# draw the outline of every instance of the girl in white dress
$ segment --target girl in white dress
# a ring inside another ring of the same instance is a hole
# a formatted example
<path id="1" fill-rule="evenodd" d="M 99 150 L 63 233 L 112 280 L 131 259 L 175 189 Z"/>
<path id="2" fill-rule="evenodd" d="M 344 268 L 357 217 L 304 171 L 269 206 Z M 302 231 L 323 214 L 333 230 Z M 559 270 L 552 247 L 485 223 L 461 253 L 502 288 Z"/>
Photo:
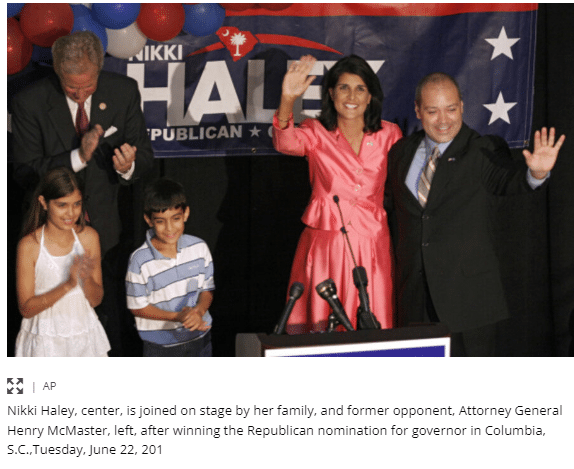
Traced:
<path id="1" fill-rule="evenodd" d="M 50 171 L 44 176 L 35 193 L 31 208 L 25 221 L 17 252 L 17 289 L 18 305 L 23 318 L 16 342 L 15 356 L 107 356 L 110 346 L 104 330 L 93 308 L 101 303 L 103 295 L 99 237 L 94 229 L 85 225 L 81 191 L 74 173 L 66 168 L 58 168 Z"/>

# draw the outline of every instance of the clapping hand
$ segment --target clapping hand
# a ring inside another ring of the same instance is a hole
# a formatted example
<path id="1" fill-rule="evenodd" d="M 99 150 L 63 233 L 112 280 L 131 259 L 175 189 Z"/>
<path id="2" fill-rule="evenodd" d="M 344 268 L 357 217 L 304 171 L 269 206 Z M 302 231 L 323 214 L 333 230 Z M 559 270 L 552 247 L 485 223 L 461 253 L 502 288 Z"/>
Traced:
<path id="1" fill-rule="evenodd" d="M 114 149 L 113 162 L 114 167 L 117 172 L 124 173 L 128 172 L 136 158 L 137 147 L 124 143 L 121 147 Z"/>
<path id="2" fill-rule="evenodd" d="M 93 273 L 95 266 L 93 259 L 87 255 L 82 255 L 84 256 L 79 256 L 80 260 L 79 265 L 78 275 L 81 280 L 84 281 L 93 275 Z"/>
<path id="3" fill-rule="evenodd" d="M 546 126 L 540 131 L 536 131 L 534 138 L 534 150 L 532 153 L 526 149 L 522 152 L 533 176 L 538 179 L 544 179 L 548 173 L 553 167 L 556 161 L 560 149 L 565 139 L 565 135 L 562 135 L 555 143 L 555 129 L 552 127 L 548 133 Z"/>
<path id="4" fill-rule="evenodd" d="M 81 159 L 84 163 L 88 163 L 90 161 L 95 150 L 99 144 L 100 138 L 104 135 L 104 131 L 102 127 L 97 123 L 93 128 L 85 133 L 82 138 L 79 150 L 79 154 Z"/>
<path id="5" fill-rule="evenodd" d="M 70 268 L 69 277 L 68 281 L 72 287 L 75 287 L 78 283 L 82 284 L 87 279 L 92 276 L 95 266 L 94 262 L 92 258 L 86 255 L 80 256 L 75 256 L 72 264 Z"/>
<path id="6" fill-rule="evenodd" d="M 191 331 L 197 330 L 200 331 L 206 331 L 210 329 L 210 327 L 203 319 L 203 314 L 206 312 L 202 312 L 199 307 L 187 307 L 187 306 L 182 309 L 178 315 L 178 321 L 182 323 L 184 327 Z"/>

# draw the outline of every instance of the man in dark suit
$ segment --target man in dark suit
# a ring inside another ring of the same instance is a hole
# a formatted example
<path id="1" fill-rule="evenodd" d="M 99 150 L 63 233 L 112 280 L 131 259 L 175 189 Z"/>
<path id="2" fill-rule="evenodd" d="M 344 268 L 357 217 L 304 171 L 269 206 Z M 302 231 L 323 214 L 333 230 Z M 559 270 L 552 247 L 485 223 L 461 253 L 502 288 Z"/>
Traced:
<path id="1" fill-rule="evenodd" d="M 452 355 L 489 356 L 495 353 L 495 323 L 509 316 L 489 225 L 488 201 L 491 194 L 502 195 L 524 193 L 535 189 L 543 184 L 555 162 L 564 136 L 555 143 L 555 129 L 536 131 L 533 154 L 524 149 L 525 163 L 512 161 L 506 141 L 496 136 L 481 136 L 463 123 L 463 103 L 458 85 L 449 75 L 438 73 L 424 77 L 417 88 L 415 102 L 416 113 L 424 129 L 398 141 L 390 151 L 385 199 L 396 257 L 395 289 L 400 326 L 413 322 L 443 322 L 452 332 Z"/>
<path id="2" fill-rule="evenodd" d="M 118 242 L 121 229 L 117 201 L 119 185 L 131 183 L 152 167 L 153 153 L 147 133 L 137 84 L 133 79 L 113 73 L 102 71 L 104 52 L 97 35 L 84 31 L 60 38 L 53 45 L 54 70 L 56 74 L 37 81 L 12 99 L 13 115 L 12 126 L 14 141 L 15 179 L 27 189 L 33 189 L 40 178 L 51 168 L 65 166 L 73 169 L 84 184 L 85 205 L 90 222 L 100 235 L 103 256 Z M 80 106 L 84 108 L 88 129 L 77 130 Z"/>
<path id="3" fill-rule="evenodd" d="M 52 168 L 63 166 L 73 169 L 84 186 L 84 204 L 89 222 L 97 231 L 100 237 L 105 287 L 105 300 L 98 312 L 112 344 L 112 353 L 121 345 L 113 337 L 119 333 L 114 311 L 116 302 L 126 302 L 113 293 L 117 288 L 115 280 L 106 279 L 106 272 L 115 271 L 117 253 L 106 255 L 118 244 L 122 228 L 118 205 L 118 194 L 120 185 L 130 184 L 153 166 L 153 153 L 145 125 L 137 82 L 129 77 L 102 71 L 104 52 L 98 37 L 91 32 L 82 31 L 57 39 L 52 48 L 54 74 L 36 82 L 15 96 L 12 101 L 13 116 L 12 125 L 14 148 L 14 179 L 30 192 L 45 173 Z"/>

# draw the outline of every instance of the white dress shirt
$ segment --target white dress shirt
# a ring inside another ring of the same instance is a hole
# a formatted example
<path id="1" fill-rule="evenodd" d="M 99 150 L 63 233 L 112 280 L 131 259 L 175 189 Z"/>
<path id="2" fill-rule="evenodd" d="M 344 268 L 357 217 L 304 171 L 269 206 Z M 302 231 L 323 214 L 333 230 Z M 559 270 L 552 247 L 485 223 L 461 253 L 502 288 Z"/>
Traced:
<path id="1" fill-rule="evenodd" d="M 433 141 L 426 134 L 418 148 L 415 154 L 405 181 L 405 183 L 418 200 L 418 182 L 429 155 L 431 154 L 434 146 L 439 146 L 440 155 L 444 154 L 448 147 L 453 142 L 437 143 Z M 526 175 L 527 182 L 532 189 L 535 189 L 540 186 L 550 177 L 550 172 L 543 180 L 535 179 L 528 167 Z"/>
<path id="2" fill-rule="evenodd" d="M 71 164 L 73 171 L 77 173 L 86 167 L 87 163 L 82 160 L 79 153 L 79 148 L 78 148 L 71 151 Z M 66 95 L 67 103 L 71 113 L 74 125 L 76 121 L 76 117 L 79 105 Z M 135 167 L 135 161 L 126 173 L 123 173 L 116 171 L 120 176 L 126 180 L 130 180 L 133 174 Z M 89 118 L 91 110 L 92 95 L 91 95 L 84 101 L 84 110 Z"/>

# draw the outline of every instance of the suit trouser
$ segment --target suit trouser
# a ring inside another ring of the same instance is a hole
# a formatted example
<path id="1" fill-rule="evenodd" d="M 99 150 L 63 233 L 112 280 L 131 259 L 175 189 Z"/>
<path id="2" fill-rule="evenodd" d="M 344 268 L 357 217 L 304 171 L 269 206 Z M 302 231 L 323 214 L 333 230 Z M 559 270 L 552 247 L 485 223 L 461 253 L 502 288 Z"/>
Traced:
<path id="1" fill-rule="evenodd" d="M 464 331 L 451 333 L 451 356 L 456 357 L 462 357 L 469 356 L 480 357 L 495 356 L 496 348 L 496 324 L 491 324 L 481 327 Z M 440 317 L 434 306 L 426 278 L 423 274 L 423 281 L 425 288 L 425 319 L 429 322 L 441 322 Z"/>
<path id="2" fill-rule="evenodd" d="M 135 321 L 131 312 L 127 309 L 125 287 L 125 274 L 127 267 L 128 253 L 126 249 L 118 245 L 105 254 L 102 260 L 102 272 L 104 291 L 104 297 L 102 303 L 95 309 L 108 337 L 111 347 L 109 355 L 113 357 L 142 356 L 142 342 L 135 327 Z"/>

